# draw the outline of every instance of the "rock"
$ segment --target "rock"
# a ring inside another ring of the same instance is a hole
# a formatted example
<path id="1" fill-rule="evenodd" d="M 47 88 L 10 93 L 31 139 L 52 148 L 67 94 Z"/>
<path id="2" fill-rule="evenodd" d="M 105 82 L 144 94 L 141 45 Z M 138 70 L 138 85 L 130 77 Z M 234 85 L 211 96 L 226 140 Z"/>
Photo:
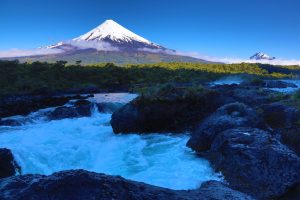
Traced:
<path id="1" fill-rule="evenodd" d="M 254 128 L 235 128 L 233 129 L 229 129 L 218 134 L 214 140 L 209 150 L 205 155 L 212 163 L 214 167 L 222 172 L 231 187 L 238 190 L 251 195 L 256 198 L 261 199 L 271 199 L 279 196 L 285 193 L 296 184 L 300 183 L 300 158 L 284 145 L 283 145 L 276 139 L 269 132 Z"/>
<path id="2" fill-rule="evenodd" d="M 218 92 L 210 91 L 206 91 L 200 94 L 193 96 L 189 96 L 185 94 L 179 89 L 175 88 L 166 94 L 162 94 L 158 97 L 151 99 L 141 96 L 122 107 L 113 113 L 111 123 L 114 133 L 133 133 L 131 132 L 140 133 L 163 132 L 174 132 L 176 133 L 191 130 L 199 121 L 218 108 L 223 100 Z"/>
<path id="3" fill-rule="evenodd" d="M 296 184 L 296 185 L 290 188 L 286 193 L 281 196 L 276 199 L 278 200 L 299 200 L 300 194 L 300 184 Z"/>
<path id="4" fill-rule="evenodd" d="M 91 102 L 87 100 L 79 100 L 75 102 L 74 105 L 70 106 L 62 106 L 57 108 L 53 111 L 48 114 L 48 118 L 51 120 L 56 120 L 60 119 L 69 118 L 84 117 L 91 116 L 91 111 L 93 106 Z"/>
<path id="5" fill-rule="evenodd" d="M 263 111 L 263 117 L 265 122 L 271 127 L 279 132 L 281 136 L 282 142 L 287 145 L 299 155 L 300 155 L 300 110 L 292 106 L 288 106 L 281 102 L 277 102 L 275 103 L 270 104 L 266 105 L 260 107 Z"/>
<path id="6" fill-rule="evenodd" d="M 0 148 L 0 179 L 3 178 L 11 176 L 14 176 L 18 171 L 20 174 L 21 169 L 14 159 L 13 155 L 9 149 L 4 148 Z"/>
<path id="7" fill-rule="evenodd" d="M 80 101 L 76 101 L 75 104 L 75 109 L 80 116 L 91 116 L 91 111 L 93 106 L 91 102 L 87 100 L 78 100 Z"/>
<path id="8" fill-rule="evenodd" d="M 71 170 L 55 173 L 49 176 L 37 175 L 27 175 L 12 177 L 0 180 L 0 199 L 9 200 L 23 200 L 27 199 L 42 200 L 52 199 L 61 200 L 70 199 L 75 200 L 79 200 L 83 199 L 88 200 L 100 199 L 129 200 L 140 200 L 144 199 L 151 200 L 197 200 L 200 198 L 204 200 L 209 200 L 213 199 L 218 200 L 238 200 L 242 199 L 247 200 L 251 200 L 251 197 L 240 192 L 231 189 L 224 184 L 216 181 L 205 182 L 200 189 L 187 191 L 179 190 L 172 190 L 154 186 L 143 183 L 127 180 L 121 177 L 95 173 L 82 170 Z"/>
<path id="9" fill-rule="evenodd" d="M 0 118 L 16 115 L 27 115 L 31 112 L 39 110 L 44 108 L 62 106 L 66 104 L 69 100 L 74 99 L 83 98 L 87 98 L 88 96 L 85 97 L 77 95 L 61 96 L 56 96 L 30 95 L 14 95 L 10 96 L 4 97 L 0 99 Z"/>
<path id="10" fill-rule="evenodd" d="M 78 117 L 80 116 L 77 111 L 76 108 L 72 107 L 62 106 L 57 108 L 52 112 L 48 115 L 48 116 L 50 120 L 57 120 L 67 118 L 73 118 Z"/>
<path id="11" fill-rule="evenodd" d="M 225 105 L 220 108 L 214 113 L 204 120 L 195 131 L 192 132 L 192 135 L 187 144 L 189 147 L 198 152 L 209 150 L 212 143 L 215 137 L 221 132 L 228 129 L 240 127 L 264 127 L 264 124 L 262 120 L 254 110 L 248 106 L 242 103 L 235 102 Z"/>
<path id="12" fill-rule="evenodd" d="M 8 119 L 4 120 L 0 120 L 0 126 L 20 126 L 21 124 L 18 120 Z"/>
<path id="13" fill-rule="evenodd" d="M 266 123 L 272 127 L 273 128 L 284 128 L 286 129 L 294 127 L 298 123 L 300 123 L 299 119 L 300 119 L 300 110 L 294 107 L 285 105 L 281 102 L 276 102 L 270 104 L 264 105 L 260 107 L 263 111 L 263 117 Z"/>
<path id="14" fill-rule="evenodd" d="M 282 142 L 287 145 L 290 149 L 294 150 L 298 155 L 299 157 L 300 155 L 300 128 L 293 128 L 295 129 L 283 130 L 280 131 Z"/>
<path id="15" fill-rule="evenodd" d="M 220 199 L 237 200 L 248 200 L 253 199 L 252 197 L 243 193 L 232 189 L 227 185 L 218 181 L 207 181 L 202 184 L 199 190 L 201 195 L 198 195 L 197 198 L 198 200 L 201 199 L 216 200 Z"/>
<path id="16" fill-rule="evenodd" d="M 298 86 L 293 83 L 286 82 L 278 80 L 265 80 L 267 81 L 263 81 L 265 82 L 265 86 L 263 87 L 270 88 L 287 88 L 289 87 L 294 88 L 298 88 L 296 87 Z"/>
<path id="17" fill-rule="evenodd" d="M 243 85 L 226 85 L 216 86 L 211 89 L 213 89 L 217 91 L 221 94 L 223 98 L 232 99 L 231 102 L 239 102 L 246 104 L 253 107 L 260 105 L 269 103 L 273 101 L 270 97 L 271 95 L 275 93 L 274 91 L 266 90 L 262 89 L 259 87 L 250 86 L 241 84 Z M 230 102 L 226 102 L 229 103 L 231 103 Z"/>

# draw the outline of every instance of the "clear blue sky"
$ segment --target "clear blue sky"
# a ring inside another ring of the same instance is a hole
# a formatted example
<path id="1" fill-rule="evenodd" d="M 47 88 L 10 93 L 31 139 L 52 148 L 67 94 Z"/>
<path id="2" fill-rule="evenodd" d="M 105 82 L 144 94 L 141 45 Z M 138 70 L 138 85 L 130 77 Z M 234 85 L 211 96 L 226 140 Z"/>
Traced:
<path id="1" fill-rule="evenodd" d="M 88 31 L 108 19 L 112 19 L 136 33 L 152 41 L 173 49 L 184 51 L 195 51 L 206 55 L 222 57 L 237 57 L 246 58 L 255 52 L 262 51 L 274 56 L 289 59 L 300 59 L 300 0 L 93 0 L 0 0 L 0 50 L 15 48 L 26 49 L 51 44 L 76 37 Z"/>

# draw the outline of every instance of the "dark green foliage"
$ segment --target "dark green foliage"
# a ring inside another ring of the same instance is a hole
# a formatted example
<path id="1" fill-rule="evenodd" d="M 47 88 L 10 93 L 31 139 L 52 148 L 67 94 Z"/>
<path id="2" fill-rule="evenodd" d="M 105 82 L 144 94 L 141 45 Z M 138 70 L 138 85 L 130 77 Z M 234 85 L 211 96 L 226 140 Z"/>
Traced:
<path id="1" fill-rule="evenodd" d="M 17 61 L 0 61 L 0 95 L 13 94 L 28 93 L 43 89 L 56 90 L 63 90 L 73 88 L 80 88 L 90 86 L 95 86 L 100 88 L 114 91 L 118 88 L 134 91 L 147 87 L 170 83 L 198 85 L 205 82 L 214 80 L 229 74 L 250 74 L 267 77 L 274 77 L 274 74 L 270 73 L 254 64 L 230 64 L 232 65 L 218 64 L 188 63 L 165 63 L 138 65 L 130 65 L 122 67 L 117 66 L 112 63 L 85 66 L 81 66 L 79 61 L 76 65 L 69 65 L 64 61 L 58 61 L 54 63 L 35 62 L 31 63 L 20 63 Z M 276 77 L 285 77 L 290 75 L 282 74 L 276 74 Z"/>

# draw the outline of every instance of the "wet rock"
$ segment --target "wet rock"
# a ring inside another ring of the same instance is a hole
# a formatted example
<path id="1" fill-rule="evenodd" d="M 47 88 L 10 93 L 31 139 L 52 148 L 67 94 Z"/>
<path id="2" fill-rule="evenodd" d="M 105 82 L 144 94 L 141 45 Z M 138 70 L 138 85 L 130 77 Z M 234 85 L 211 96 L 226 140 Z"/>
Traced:
<path id="1" fill-rule="evenodd" d="M 10 96 L 4 97 L 0 99 L 0 116 L 1 118 L 15 115 L 27 115 L 32 112 L 41 109 L 51 107 L 62 106 L 72 99 L 76 99 L 78 96 L 70 95 L 71 96 L 54 96 L 32 95 L 16 95 L 14 96 Z M 81 97 L 80 95 L 79 97 L 84 98 L 88 98 L 86 97 Z"/>
<path id="2" fill-rule="evenodd" d="M 21 124 L 18 120 L 8 119 L 4 120 L 0 120 L 0 126 L 20 126 Z"/>
<path id="3" fill-rule="evenodd" d="M 215 168 L 221 171 L 232 188 L 233 188 L 251 195 L 259 199 L 270 199 L 280 196 L 285 193 L 296 184 L 300 183 L 300 158 L 284 145 L 283 145 L 276 139 L 269 132 L 254 128 L 236 128 L 234 129 L 229 129 L 223 132 L 219 133 L 212 143 L 211 148 L 204 154 L 212 163 Z"/>
<path id="4" fill-rule="evenodd" d="M 56 120 L 60 119 L 69 118 L 84 117 L 91 116 L 91 112 L 93 105 L 90 101 L 86 100 L 77 100 L 79 101 L 74 102 L 74 104 L 70 106 L 62 106 L 57 108 L 53 111 L 48 114 L 48 118 L 51 120 Z"/>
<path id="5" fill-rule="evenodd" d="M 263 81 L 265 82 L 265 86 L 263 87 L 270 88 L 287 88 L 289 87 L 294 88 L 298 88 L 296 87 L 298 86 L 293 83 L 286 82 L 278 80 L 265 80 L 267 81 Z"/>
<path id="6" fill-rule="evenodd" d="M 266 123 L 271 127 L 276 130 L 277 130 L 281 137 L 283 143 L 287 145 L 299 155 L 300 155 L 300 112 L 298 108 L 292 106 L 288 106 L 286 105 L 282 102 L 278 102 L 270 104 L 261 106 L 261 107 L 263 111 L 263 117 Z"/>
<path id="7" fill-rule="evenodd" d="M 218 109 L 218 110 L 203 121 L 196 130 L 192 132 L 192 135 L 187 144 L 192 149 L 199 152 L 209 150 L 213 141 L 218 134 L 223 131 L 228 129 L 240 127 L 264 127 L 264 124 L 262 120 L 254 110 L 248 106 L 242 103 L 235 102 L 233 103 L 227 104 Z"/>
<path id="8" fill-rule="evenodd" d="M 200 198 L 204 200 L 209 200 L 213 199 L 220 200 L 238 200 L 242 199 L 247 200 L 251 200 L 251 197 L 240 192 L 231 189 L 224 184 L 216 181 L 210 181 L 203 184 L 200 189 L 187 191 L 179 190 L 171 190 L 142 183 L 128 180 L 118 176 L 111 176 L 80 170 L 72 170 L 55 173 L 49 176 L 37 175 L 27 175 L 12 177 L 0 180 L 0 199 L 11 200 L 31 199 L 40 200 L 54 199 L 59 200 L 71 199 L 74 200 L 79 200 L 83 199 L 88 200 L 100 199 L 129 200 L 167 200 L 171 199 L 176 200 L 197 200 Z"/>
<path id="9" fill-rule="evenodd" d="M 91 114 L 92 106 L 93 106 L 91 102 L 87 100 L 78 100 L 80 101 L 76 101 L 75 104 L 75 109 L 80 116 L 91 116 Z"/>
<path id="10" fill-rule="evenodd" d="M 162 94 L 155 98 L 148 98 L 141 96 L 122 107 L 113 113 L 111 121 L 112 128 L 115 133 L 133 133 L 131 132 L 140 133 L 163 132 L 180 132 L 193 129 L 197 123 L 219 107 L 224 100 L 220 96 L 219 92 L 208 91 L 192 96 L 185 95 L 180 89 L 175 88 L 164 94 Z"/>
<path id="11" fill-rule="evenodd" d="M 76 107 L 72 107 L 62 106 L 57 108 L 52 112 L 48 116 L 50 120 L 57 120 L 67 118 L 73 118 L 78 117 L 80 116 L 75 108 Z"/>
<path id="12" fill-rule="evenodd" d="M 272 127 L 273 128 L 283 128 L 288 129 L 286 128 L 291 128 L 300 122 L 298 121 L 300 118 L 300 110 L 294 107 L 285 105 L 281 102 L 277 102 L 275 103 L 268 104 L 260 107 L 263 111 L 263 117 L 266 123 Z"/>
<path id="13" fill-rule="evenodd" d="M 3 178 L 11 176 L 13 176 L 18 172 L 20 173 L 21 168 L 19 166 L 14 159 L 13 155 L 9 149 L 4 148 L 0 148 L 0 179 Z"/>
<path id="14" fill-rule="evenodd" d="M 254 108 L 260 105 L 265 104 L 271 103 L 275 100 L 271 98 L 276 94 L 277 94 L 277 92 L 265 89 L 261 87 L 254 86 L 250 86 L 247 84 L 243 84 L 241 85 L 225 85 L 215 86 L 210 89 L 212 89 L 217 91 L 220 93 L 222 98 L 225 99 L 232 100 L 230 101 L 224 102 L 223 105 L 227 103 L 234 102 L 240 102 L 250 106 Z"/>

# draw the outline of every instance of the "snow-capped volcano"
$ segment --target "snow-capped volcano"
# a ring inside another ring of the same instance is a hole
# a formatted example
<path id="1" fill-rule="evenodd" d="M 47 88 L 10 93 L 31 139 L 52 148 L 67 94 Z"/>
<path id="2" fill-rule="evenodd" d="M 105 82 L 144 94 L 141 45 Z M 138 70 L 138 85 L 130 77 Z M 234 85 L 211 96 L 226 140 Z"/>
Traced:
<path id="1" fill-rule="evenodd" d="M 69 50 L 72 47 L 77 47 L 82 48 L 83 46 L 86 48 L 94 48 L 100 50 L 96 47 L 100 47 L 109 45 L 114 48 L 117 48 L 118 50 L 133 51 L 143 50 L 144 49 L 156 50 L 158 49 L 165 50 L 167 49 L 150 41 L 136 34 L 125 28 L 116 22 L 112 20 L 107 20 L 90 31 L 80 36 L 69 41 L 62 42 L 56 43 L 58 44 L 48 46 L 47 48 L 57 48 L 65 50 Z M 105 48 L 102 49 L 105 50 Z"/>
<path id="2" fill-rule="evenodd" d="M 256 53 L 252 56 L 249 58 L 252 60 L 274 60 L 275 58 L 276 57 L 272 57 L 264 53 L 260 52 L 259 52 L 257 53 Z"/>
<path id="3" fill-rule="evenodd" d="M 97 27 L 83 35 L 82 35 L 77 38 L 76 38 L 72 40 L 79 41 L 83 41 L 81 40 L 88 41 L 101 41 L 109 38 L 109 39 L 117 42 L 118 41 L 124 41 L 128 42 L 133 41 L 137 41 L 142 42 L 148 44 L 152 44 L 151 42 L 144 38 L 130 31 L 119 24 L 112 20 L 106 20 L 106 21 Z"/>
<path id="4" fill-rule="evenodd" d="M 18 59 L 25 61 L 45 61 L 50 62 L 62 60 L 66 61 L 70 63 L 75 63 L 80 60 L 84 64 L 91 64 L 105 62 L 111 62 L 120 64 L 137 63 L 147 63 L 170 62 L 200 62 L 209 63 L 209 61 L 204 60 L 188 56 L 182 55 L 174 50 L 168 49 L 160 45 L 154 43 L 134 33 L 112 20 L 107 20 L 90 31 L 76 38 L 59 42 L 55 44 L 39 48 L 36 50 L 42 52 L 32 56 L 26 56 Z"/>

